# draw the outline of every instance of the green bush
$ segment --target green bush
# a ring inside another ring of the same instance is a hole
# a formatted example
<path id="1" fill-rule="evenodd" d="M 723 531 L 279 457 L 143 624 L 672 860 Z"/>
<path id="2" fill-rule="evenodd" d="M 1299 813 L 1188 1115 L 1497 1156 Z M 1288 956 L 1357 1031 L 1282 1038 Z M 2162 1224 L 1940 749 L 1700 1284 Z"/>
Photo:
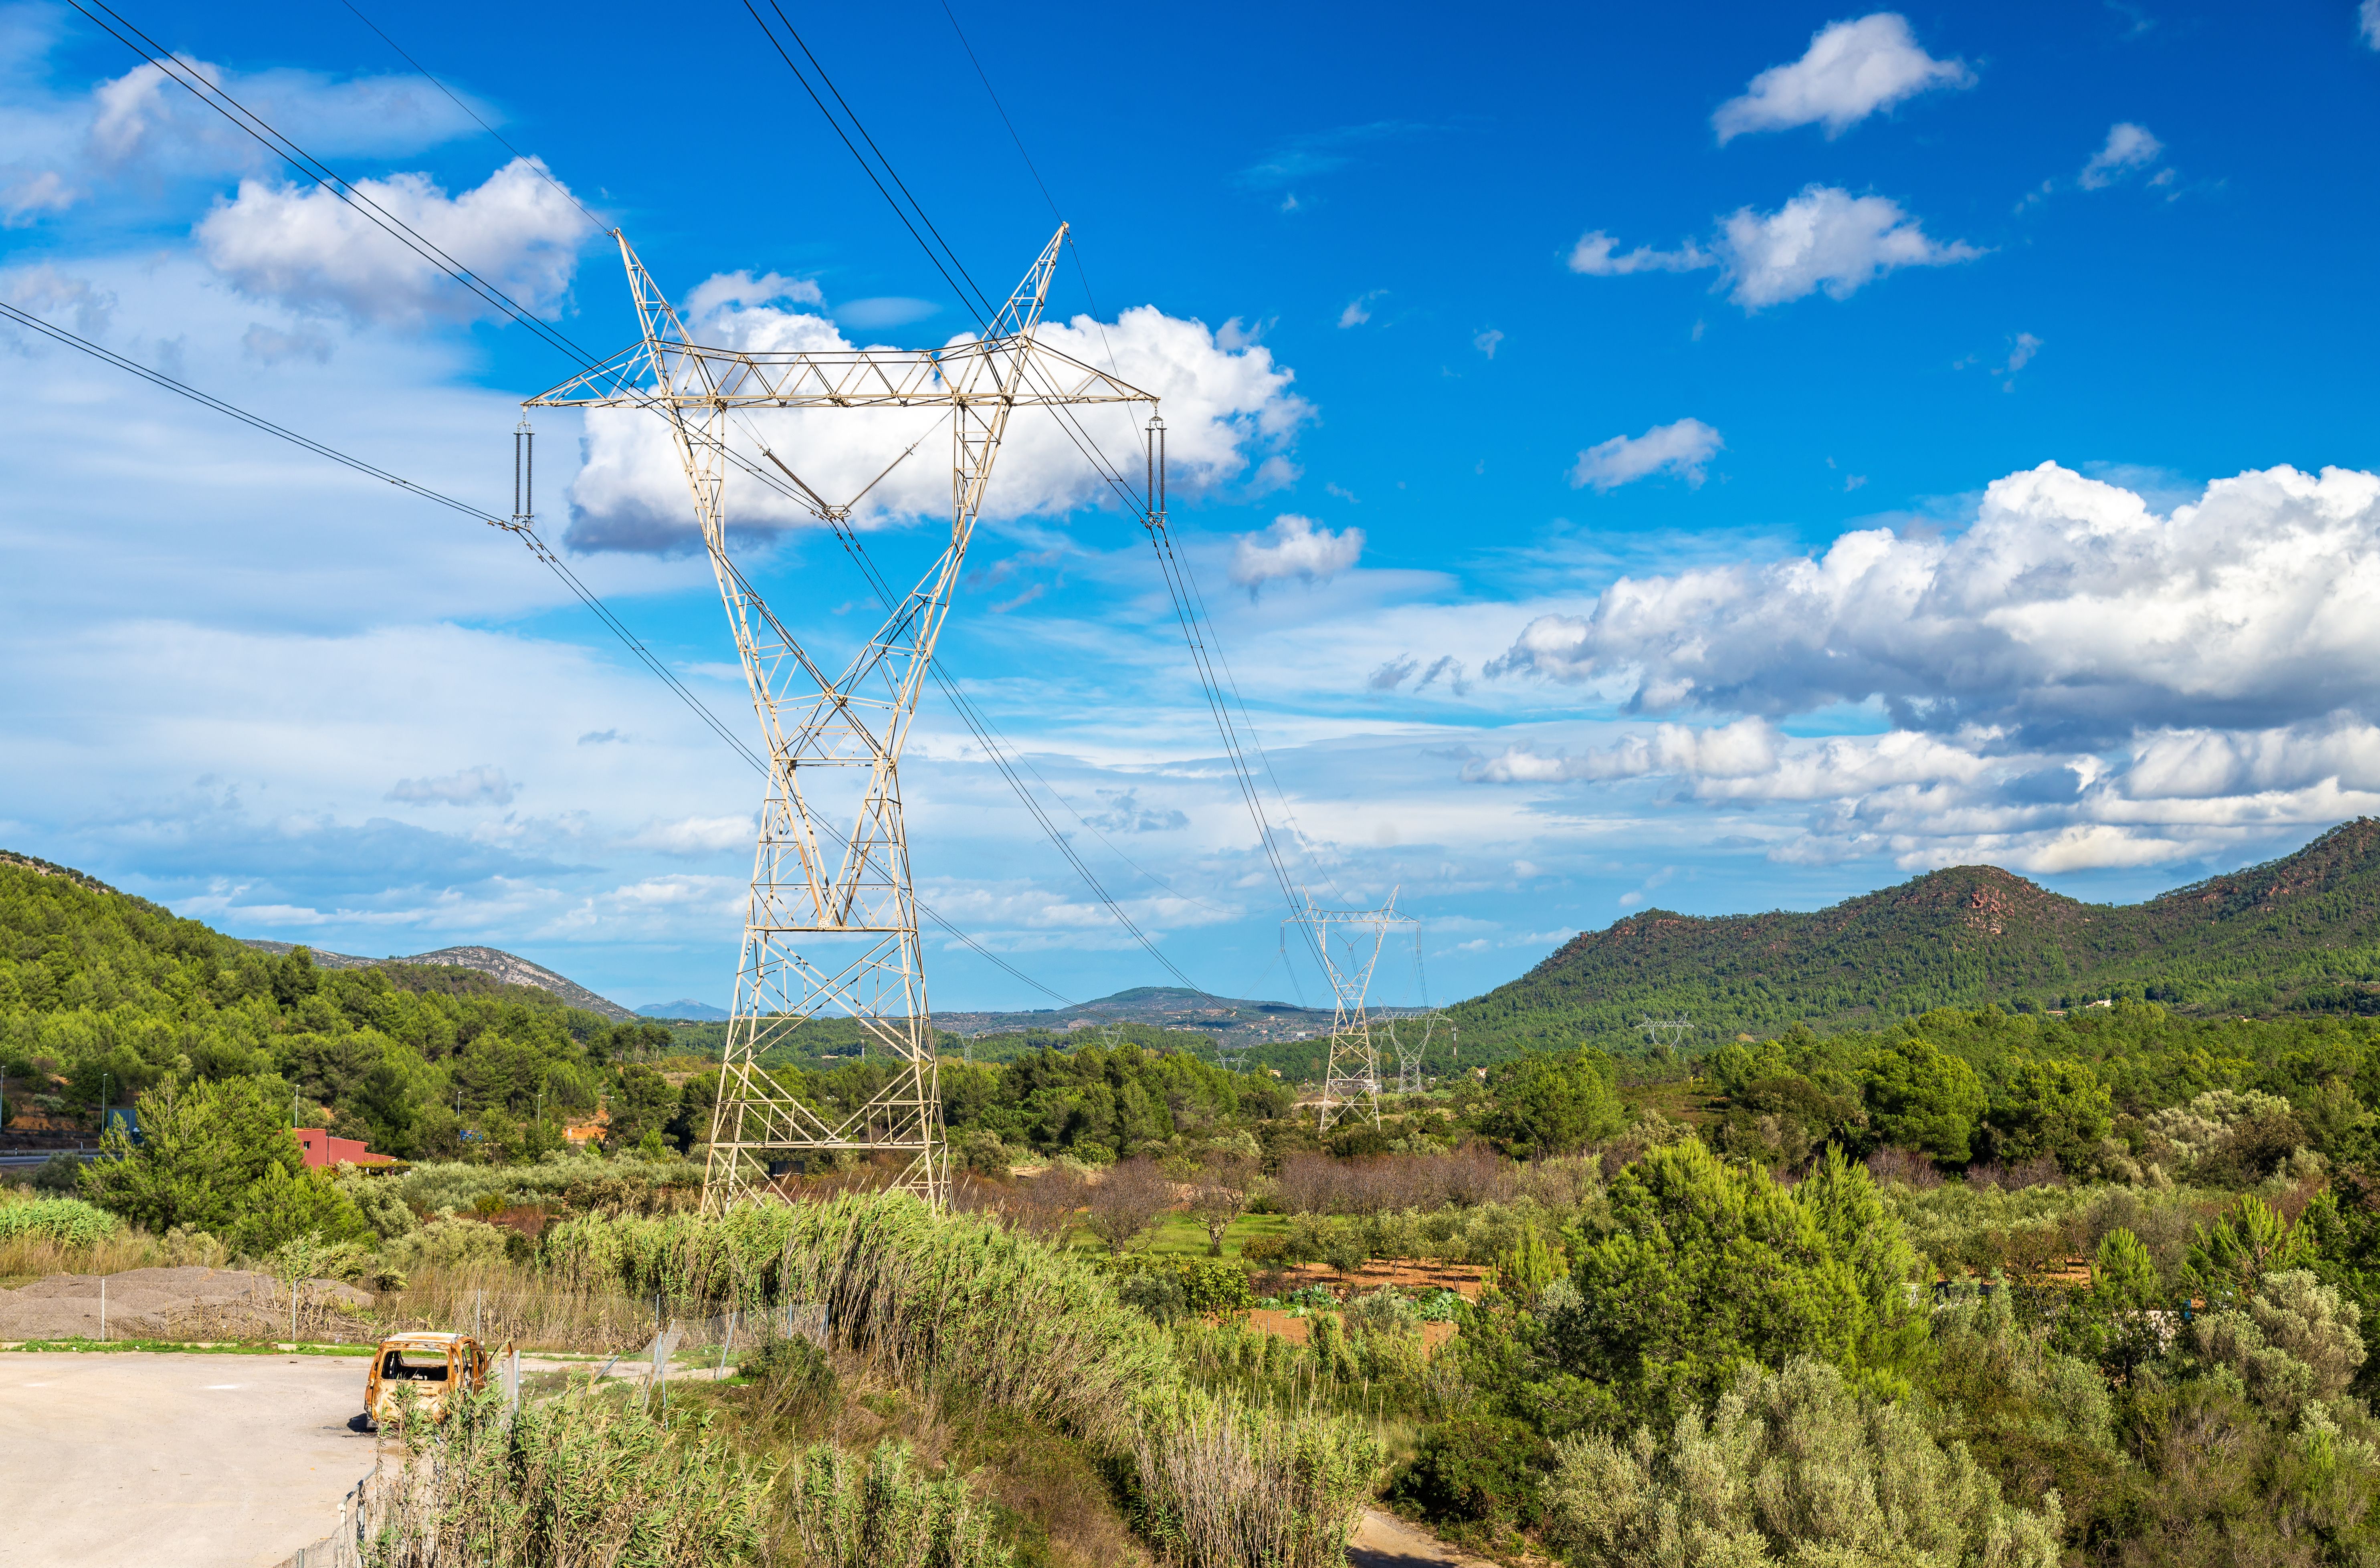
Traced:
<path id="1" fill-rule="evenodd" d="M 1759 1169 L 1726 1165 L 1696 1140 L 1654 1149 L 1610 1188 L 1610 1233 L 1581 1251 L 1567 1286 L 1548 1293 L 1543 1344 L 1563 1370 L 1609 1391 L 1628 1417 L 1667 1425 L 1691 1405 L 1717 1396 L 1746 1363 L 1774 1365 L 1793 1355 L 1812 1355 L 1851 1370 L 1898 1380 L 1924 1352 L 1925 1321 L 1908 1289 L 1914 1263 L 1864 1169 L 1834 1156 L 1790 1193 Z"/>
<path id="2" fill-rule="evenodd" d="M 1117 1285 L 1118 1299 L 1140 1311 L 1160 1325 L 1168 1324 L 1187 1314 L 1186 1296 L 1180 1280 L 1170 1273 L 1134 1272 L 1122 1275 Z"/>
<path id="3" fill-rule="evenodd" d="M 1518 1421 L 1489 1417 L 1462 1417 L 1426 1428 L 1415 1456 L 1397 1469 L 1387 1492 L 1390 1500 L 1429 1519 L 1534 1526 L 1538 1521 L 1542 1486 L 1550 1463 L 1551 1448 L 1538 1434 Z"/>
<path id="4" fill-rule="evenodd" d="M 558 1562 L 629 1562 L 650 1568 L 720 1568 L 762 1562 L 770 1478 L 702 1425 L 667 1425 L 657 1413 L 581 1385 L 559 1399 L 526 1401 L 509 1411 L 500 1389 L 456 1400 L 443 1423 L 405 1422 L 403 1476 L 381 1494 L 386 1504 L 370 1529 L 362 1558 L 369 1568 L 425 1568 L 462 1561 L 490 1568 L 543 1568 Z"/>
<path id="5" fill-rule="evenodd" d="M 1641 1427 L 1630 1441 L 1599 1435 L 1565 1440 L 1548 1487 L 1546 1535 L 1579 1568 L 1649 1568 L 1659 1563 L 1824 1562 L 1830 1568 L 2058 1568 L 2062 1515 L 2054 1494 L 2038 1514 L 2010 1507 L 1961 1446 L 1937 1444 L 1916 1408 L 1861 1393 L 1824 1362 L 1796 1357 L 1780 1373 L 1751 1367 L 1710 1409 L 1683 1413 L 1664 1441 Z"/>
<path id="6" fill-rule="evenodd" d="M 0 1241 L 40 1236 L 67 1246 L 86 1246 L 104 1238 L 121 1228 L 121 1223 L 115 1215 L 79 1199 L 57 1198 L 0 1204 Z"/>
<path id="7" fill-rule="evenodd" d="M 744 1355 L 737 1366 L 737 1374 L 759 1384 L 764 1403 L 775 1411 L 797 1415 L 830 1408 L 833 1405 L 838 1381 L 829 1357 L 820 1346 L 805 1337 L 778 1337 L 771 1335 Z"/>
<path id="8" fill-rule="evenodd" d="M 1247 1268 L 1235 1260 L 1178 1254 L 1126 1253 L 1111 1257 L 1107 1263 L 1120 1276 L 1119 1290 L 1129 1294 L 1135 1280 L 1161 1281 L 1172 1289 L 1158 1293 L 1174 1299 L 1173 1311 L 1201 1315 L 1245 1310 L 1256 1303 Z"/>
<path id="9" fill-rule="evenodd" d="M 409 1275 L 430 1269 L 459 1270 L 502 1262 L 508 1257 L 516 1231 L 478 1220 L 448 1215 L 383 1244 L 382 1253 L 390 1267 Z"/>
<path id="10" fill-rule="evenodd" d="M 86 1198 L 158 1235 L 187 1224 L 218 1235 L 237 1252 L 259 1257 L 297 1237 L 315 1233 L 334 1241 L 368 1241 L 373 1233 L 353 1203 L 326 1175 L 308 1169 L 286 1121 L 290 1093 L 278 1079 L 241 1078 L 152 1090 L 139 1097 L 142 1141 L 133 1145 L 118 1126 L 102 1140 L 108 1156 L 86 1165 L 79 1176 Z"/>

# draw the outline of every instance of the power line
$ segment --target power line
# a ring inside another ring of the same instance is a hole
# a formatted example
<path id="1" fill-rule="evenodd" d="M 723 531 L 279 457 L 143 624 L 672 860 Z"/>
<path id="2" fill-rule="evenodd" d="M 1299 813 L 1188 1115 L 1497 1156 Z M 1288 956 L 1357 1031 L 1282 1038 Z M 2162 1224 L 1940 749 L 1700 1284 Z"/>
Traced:
<path id="1" fill-rule="evenodd" d="M 1190 990 L 1211 996 L 1166 956 L 1107 890 L 1045 812 L 1001 748 L 991 726 L 937 662 L 929 662 L 929 671 L 1033 818 L 1120 925 L 1167 971 Z M 894 608 L 891 588 L 847 523 L 830 513 L 820 513 L 888 611 Z"/>
<path id="2" fill-rule="evenodd" d="M 569 567 L 525 521 L 505 519 L 415 482 L 202 392 L 0 300 L 0 316 L 159 387 L 347 468 L 516 536 L 590 611 L 715 734 L 765 776 L 768 763 L 696 695 Z M 1069 1007 L 1075 1004 L 1069 998 L 1017 970 L 919 900 L 917 911 L 978 955 L 1031 988 Z"/>
<path id="3" fill-rule="evenodd" d="M 347 9 L 414 69 L 480 127 L 483 130 L 516 159 L 531 164 L 549 186 L 577 208 L 599 231 L 607 226 L 572 192 L 553 178 L 544 168 L 541 161 L 520 151 L 473 109 L 469 103 L 448 88 L 358 8 L 351 0 L 341 0 Z"/>
<path id="4" fill-rule="evenodd" d="M 504 314 L 529 328 L 533 334 L 582 367 L 592 370 L 598 368 L 595 361 L 571 340 L 543 321 L 531 310 L 514 300 L 500 288 L 480 276 L 426 237 L 382 207 L 361 189 L 340 175 L 327 164 L 317 159 L 248 108 L 233 96 L 164 49 L 162 44 L 107 6 L 103 0 L 69 0 L 76 9 L 134 53 L 188 90 L 261 144 L 280 156 L 310 179 L 357 211 L 435 267 L 465 286 Z M 885 175 L 892 179 L 917 215 L 918 222 L 923 223 L 953 266 L 958 269 L 959 275 L 975 293 L 975 296 L 990 308 L 990 301 L 967 272 L 964 265 L 917 202 L 858 119 L 807 44 L 784 16 L 781 6 L 771 0 L 771 7 L 818 74 L 821 81 L 850 120 L 852 126 L 883 166 Z M 963 303 L 966 303 L 966 295 L 951 277 L 934 249 L 909 222 L 907 215 L 877 176 L 875 171 L 859 152 L 832 114 L 776 39 L 749 0 L 746 0 L 747 6 L 787 66 L 853 154 L 895 211 L 910 232 L 953 288 L 959 293 Z M 589 606 L 660 676 L 690 699 L 692 694 L 685 692 L 672 672 L 651 657 L 624 626 L 583 587 L 557 556 L 539 539 L 532 546 L 533 550 L 555 571 Z M 1112 464 L 1107 460 L 1103 452 L 1069 409 L 1061 404 L 1062 428 L 1094 468 L 1124 500 L 1128 505 L 1136 505 L 1138 498 L 1135 496 L 1129 484 Z M 1046 816 L 1002 762 L 1002 769 L 1016 786 L 1028 809 L 1038 818 L 1042 819 L 1053 841 L 1084 875 L 1094 890 L 1116 913 L 1120 921 L 1142 941 L 1166 968 L 1195 989 L 1198 989 L 1184 976 L 1139 934 L 1136 928 L 1081 863 L 1062 837 L 1055 831 L 1054 826 L 1047 823 Z M 727 450 L 723 454 L 741 470 L 760 480 L 767 488 L 798 503 L 808 505 L 818 499 L 802 485 L 800 494 L 788 489 L 764 470 Z M 622 371 L 614 370 L 609 374 L 615 384 L 640 404 L 651 410 L 660 411 L 656 401 L 625 385 Z M 382 32 L 381 37 L 443 91 L 447 91 L 450 98 L 455 96 Z M 757 755 L 738 738 L 721 728 L 721 735 L 746 755 L 747 761 L 754 761 L 766 771 L 766 764 L 758 762 Z M 714 729 L 720 728 L 707 708 L 701 708 Z M 381 30 L 358 10 L 356 14 L 377 32 Z M 497 134 L 481 120 L 480 124 L 492 136 Z M 91 9 L 92 5 L 106 15 L 104 18 Z M 997 757 L 997 750 L 988 744 L 986 749 Z M 510 144 L 498 135 L 496 139 L 509 149 Z M 1047 989 L 1037 983 L 1029 983 L 1047 993 Z M 474 120 L 480 118 L 464 104 L 467 113 L 472 113 Z M 978 313 L 978 325 L 983 326 L 982 315 Z M 976 313 L 973 305 L 969 304 L 970 313 Z M 581 212 L 587 212 L 583 204 L 579 204 Z M 972 940 L 960 935 L 973 947 Z M 1077 264 L 1080 268 L 1080 259 L 1077 253 Z M 1029 365 L 1026 373 L 1032 373 Z"/>
<path id="5" fill-rule="evenodd" d="M 851 140 L 850 135 L 820 96 L 751 0 L 744 0 L 745 6 L 787 67 L 887 202 L 959 299 L 962 305 L 977 321 L 979 329 L 989 331 L 988 319 L 994 312 L 989 299 L 944 243 L 942 250 L 948 254 L 949 266 L 944 264 L 944 259 L 918 231 L 909 213 L 885 187 L 876 169 Z M 808 57 L 829 90 L 849 114 L 848 106 L 792 25 L 774 0 L 771 0 L 771 6 L 802 52 Z M 874 151 L 876 145 L 855 116 L 851 115 L 852 126 Z M 883 173 L 900 186 L 904 196 L 909 193 L 886 161 Z M 956 267 L 960 276 L 967 280 L 965 287 L 952 275 L 951 267 Z M 929 230 L 933 228 L 920 209 L 917 213 L 917 220 L 927 223 Z M 939 231 L 934 231 L 936 241 L 941 240 Z M 878 151 L 878 159 L 882 160 L 882 154 Z"/>
<path id="6" fill-rule="evenodd" d="M 947 0 L 941 0 L 941 6 L 962 45 L 1026 165 L 1055 217 L 1063 222 L 1063 216 L 999 97 Z"/>

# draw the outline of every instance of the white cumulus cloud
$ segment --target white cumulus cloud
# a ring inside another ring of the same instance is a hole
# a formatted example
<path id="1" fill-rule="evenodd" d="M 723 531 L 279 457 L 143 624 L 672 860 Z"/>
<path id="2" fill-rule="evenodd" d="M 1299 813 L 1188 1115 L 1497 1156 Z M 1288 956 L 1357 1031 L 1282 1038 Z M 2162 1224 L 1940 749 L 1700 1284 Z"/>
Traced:
<path id="1" fill-rule="evenodd" d="M 2380 52 L 2380 0 L 2361 0 L 2358 9 L 2357 26 L 2359 39 L 2368 47 Z"/>
<path id="2" fill-rule="evenodd" d="M 1961 242 L 1939 243 L 1925 235 L 1918 222 L 1889 199 L 1812 185 L 1773 213 L 1762 214 L 1745 207 L 1724 221 L 1722 248 L 1732 286 L 1730 297 L 1748 311 L 1801 298 L 1819 289 L 1840 301 L 1885 272 L 1910 266 L 1938 266 L 1973 259 L 1984 253 Z"/>
<path id="3" fill-rule="evenodd" d="M 197 228 L 197 236 L 207 260 L 244 294 L 305 309 L 335 309 L 360 320 L 407 325 L 432 319 L 464 321 L 493 313 L 491 306 L 325 188 L 244 178 L 234 199 L 219 203 Z M 591 232 L 585 218 L 532 159 L 516 159 L 473 189 L 453 198 L 423 175 L 409 173 L 356 182 L 361 194 L 478 274 L 540 315 L 555 315 L 575 271 L 578 246 Z"/>
<path id="4" fill-rule="evenodd" d="M 1616 240 L 1599 229 L 1582 237 L 1569 259 L 1570 270 L 1591 276 L 1616 276 L 1643 271 L 1720 269 L 1719 285 L 1748 313 L 1819 292 L 1840 301 L 1883 273 L 1912 266 L 1940 266 L 1974 259 L 1985 252 L 1963 242 L 1940 242 L 1926 235 L 1919 222 L 1888 198 L 1812 184 L 1771 213 L 1746 207 L 1725 218 L 1707 247 L 1689 239 L 1675 251 L 1656 251 L 1645 247 L 1620 254 Z"/>
<path id="5" fill-rule="evenodd" d="M 1616 436 L 1580 452 L 1569 476 L 1572 486 L 1607 492 L 1620 486 L 1664 472 L 1682 477 L 1690 487 L 1700 487 L 1706 464 L 1724 446 L 1719 432 L 1699 419 L 1689 417 L 1652 428 L 1639 437 Z"/>
<path id="6" fill-rule="evenodd" d="M 1236 539 L 1229 579 L 1256 597 L 1266 583 L 1293 578 L 1313 583 L 1324 582 L 1356 564 L 1364 541 L 1363 530 L 1350 526 L 1335 533 L 1297 513 L 1283 513 L 1269 528 Z"/>
<path id="7" fill-rule="evenodd" d="M 2315 476 L 2283 466 L 2211 483 L 2198 501 L 2160 516 L 2135 492 L 2047 464 L 1993 482 L 1971 527 L 1952 538 L 1870 528 L 1844 535 L 1819 555 L 1614 583 L 1585 613 L 1537 616 L 1488 670 L 1628 688 L 1632 712 L 1702 710 L 1778 715 L 1879 701 L 1900 727 L 1939 733 L 1978 727 L 2032 739 L 2099 745 L 2143 730 L 2300 722 L 2346 707 L 2380 716 L 2380 624 L 2367 611 L 2380 583 L 2380 477 L 2334 467 Z"/>
<path id="8" fill-rule="evenodd" d="M 1896 13 L 1877 13 L 1854 20 L 1836 22 L 1816 32 L 1801 59 L 1760 72 L 1740 96 L 1723 104 L 1713 115 L 1713 125 L 1721 144 L 1740 135 L 1823 123 L 1830 139 L 1876 112 L 1932 89 L 1969 86 L 1975 79 L 1961 61 L 1933 59 L 1916 42 L 1907 20 Z"/>
<path id="9" fill-rule="evenodd" d="M 1160 397 L 1172 489 L 1185 496 L 1293 471 L 1280 451 L 1312 416 L 1312 407 L 1291 389 L 1294 375 L 1258 343 L 1226 349 L 1205 325 L 1137 306 L 1103 326 L 1087 315 L 1040 327 L 1038 341 Z M 840 503 L 868 490 L 854 523 L 868 529 L 929 516 L 948 517 L 952 501 L 944 410 L 755 410 L 739 415 L 728 433 L 735 449 L 757 460 L 756 438 L 829 500 Z M 575 549 L 673 551 L 699 548 L 684 476 L 666 422 L 645 411 L 592 409 L 586 415 L 583 466 L 571 484 L 568 541 Z M 1050 410 L 1025 408 L 1011 418 L 985 498 L 986 517 L 1050 516 L 1112 501 L 1109 489 Z M 857 346 L 825 315 L 783 307 L 808 297 L 772 274 L 735 273 L 710 280 L 687 294 L 685 320 L 696 342 L 758 351 L 837 351 Z M 816 525 L 809 514 L 759 485 L 730 477 L 726 504 L 731 529 L 759 534 Z M 1083 407 L 1077 416 L 1111 460 L 1136 473 L 1147 405 Z M 915 453 L 885 472 L 913 444 Z"/>

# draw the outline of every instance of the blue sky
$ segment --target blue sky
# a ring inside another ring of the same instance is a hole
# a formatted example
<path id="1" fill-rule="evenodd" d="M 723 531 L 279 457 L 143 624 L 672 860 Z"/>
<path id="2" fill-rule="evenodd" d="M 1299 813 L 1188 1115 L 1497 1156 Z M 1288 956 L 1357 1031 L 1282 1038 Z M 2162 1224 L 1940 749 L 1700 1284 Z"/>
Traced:
<path id="1" fill-rule="evenodd" d="M 1291 867 L 1328 904 L 1399 900 L 1423 919 L 1432 997 L 1475 994 L 1633 909 L 1814 908 L 1938 865 L 1992 862 L 2087 899 L 2132 899 L 2289 850 L 2380 802 L 2380 480 L 2371 377 L 2380 6 L 1603 7 L 1461 16 L 1415 9 L 1046 10 L 1032 26 L 953 0 L 1051 198 L 1027 171 L 939 3 L 787 12 L 975 278 L 1004 288 L 1066 216 L 1080 239 L 1050 310 L 1058 339 L 1168 389 L 1180 530 L 1299 834 Z M 528 954 L 623 1001 L 727 1000 L 757 782 L 510 539 L 278 445 L 35 338 L 5 332 L 0 844 L 78 865 L 234 932 L 376 954 L 483 941 Z M 522 328 L 500 326 L 64 6 L 0 6 L 0 298 L 412 478 L 504 509 L 516 404 L 570 369 Z M 365 6 L 370 18 L 630 243 L 707 331 L 745 340 L 943 343 L 969 320 L 738 6 L 684 11 Z M 997 472 L 943 659 L 1033 766 L 1087 862 L 1194 979 L 1218 993 L 1320 996 L 1318 977 L 1280 968 L 1281 903 L 1229 778 L 1146 544 L 1051 427 L 1021 422 Z M 147 7 L 124 14 L 599 354 L 635 333 L 615 253 L 573 207 L 339 5 Z M 920 892 L 991 949 L 1070 997 L 1165 979 L 1104 914 L 933 696 L 904 767 Z M 717 710 L 749 713 L 675 474 L 648 431 L 541 415 L 540 515 L 578 571 Z M 730 488 L 740 557 L 792 623 L 830 649 L 862 633 L 858 582 L 829 542 Z M 887 565 L 923 563 L 939 474 L 913 460 L 864 519 Z M 851 489 L 884 461 L 887 429 L 784 425 L 774 439 Z M 964 950 L 928 942 L 939 1007 L 1045 1001 Z M 1380 988 L 1418 1001 L 1421 979 L 1400 959 Z"/>

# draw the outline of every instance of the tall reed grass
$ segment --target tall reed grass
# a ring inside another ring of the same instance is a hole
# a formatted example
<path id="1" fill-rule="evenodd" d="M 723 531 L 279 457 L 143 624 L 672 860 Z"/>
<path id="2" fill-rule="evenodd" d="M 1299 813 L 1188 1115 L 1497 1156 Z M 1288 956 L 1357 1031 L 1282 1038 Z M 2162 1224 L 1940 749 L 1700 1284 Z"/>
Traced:
<path id="1" fill-rule="evenodd" d="M 1118 1300 L 1109 1277 L 1092 1263 L 977 1214 L 936 1213 L 905 1193 L 877 1192 L 707 1216 L 684 1214 L 566 1221 L 548 1230 L 542 1245 L 550 1272 L 584 1288 L 652 1292 L 755 1312 L 786 1300 L 823 1305 L 832 1339 L 925 1393 L 947 1389 L 1071 1433 L 1106 1450 L 1137 1472 L 1148 1529 L 1184 1568 L 1311 1568 L 1342 1562 L 1347 1533 L 1384 1457 L 1364 1423 L 1315 1407 L 1281 1409 L 1194 1386 L 1167 1333 Z"/>
<path id="2" fill-rule="evenodd" d="M 750 1312 L 789 1300 L 823 1306 L 835 1340 L 883 1362 L 893 1375 L 920 1387 L 962 1384 L 982 1400 L 1089 1438 L 1118 1440 L 1129 1430 L 1139 1394 L 1179 1379 L 1164 1332 L 1117 1299 L 1111 1284 L 1095 1270 L 1048 1245 L 972 1214 L 938 1214 L 904 1193 L 843 1195 L 825 1202 L 745 1208 L 720 1216 L 675 1215 L 567 1221 L 548 1230 L 544 1250 L 552 1273 L 580 1287 L 654 1293 Z"/>
<path id="3" fill-rule="evenodd" d="M 1183 1388 L 1148 1408 L 1135 1434 L 1133 1452 L 1141 1490 L 1145 1528 L 1182 1568 L 1338 1568 L 1346 1562 L 1344 1549 L 1385 1455 L 1368 1430 L 1350 1418 L 1313 1409 L 1291 1416 L 1245 1404 L 1234 1396 Z"/>
<path id="4" fill-rule="evenodd" d="M 631 1295 L 615 1284 L 503 1260 L 485 1260 L 455 1267 L 424 1269 L 407 1276 L 405 1289 L 382 1294 L 372 1315 L 390 1333 L 413 1329 L 472 1333 L 490 1344 L 512 1343 L 519 1347 L 600 1354 L 625 1351 L 649 1342 L 657 1329 L 655 1302 Z"/>
<path id="5" fill-rule="evenodd" d="M 75 1242 L 47 1232 L 27 1232 L 0 1239 L 0 1280 L 35 1278 L 62 1273 L 110 1273 L 166 1264 L 170 1260 L 159 1239 L 145 1233 L 125 1228 L 92 1240 Z"/>
<path id="6" fill-rule="evenodd" d="M 584 1384 L 556 1400 L 528 1402 L 510 1411 L 495 1390 L 457 1401 L 444 1423 L 407 1423 L 402 1469 L 376 1485 L 366 1522 L 366 1568 L 439 1568 L 460 1562 L 478 1568 L 592 1568 L 632 1563 L 643 1568 L 716 1568 L 769 1562 L 771 1476 L 704 1426 L 681 1423 L 674 1429 L 640 1405 L 603 1396 Z"/>

